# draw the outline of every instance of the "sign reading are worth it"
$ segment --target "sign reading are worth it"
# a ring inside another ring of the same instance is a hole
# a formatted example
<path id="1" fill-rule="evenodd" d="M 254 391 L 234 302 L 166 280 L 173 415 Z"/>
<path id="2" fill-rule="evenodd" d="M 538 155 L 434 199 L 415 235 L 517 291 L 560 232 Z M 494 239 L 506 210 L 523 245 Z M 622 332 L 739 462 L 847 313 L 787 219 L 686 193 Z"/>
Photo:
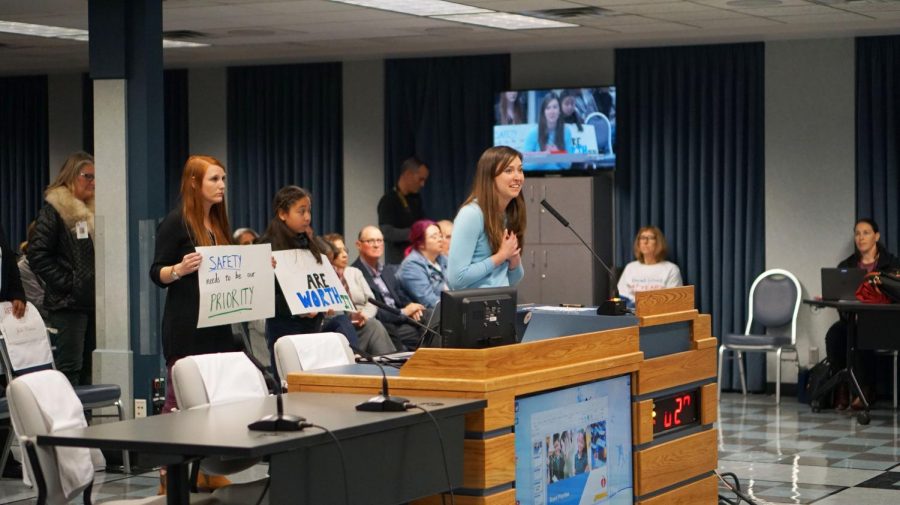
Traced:
<path id="1" fill-rule="evenodd" d="M 291 313 L 295 315 L 322 312 L 330 309 L 352 311 L 356 310 L 334 269 L 326 257 L 321 254 L 321 262 L 317 262 L 310 250 L 293 249 L 273 252 L 276 263 L 275 272 Z"/>
<path id="2" fill-rule="evenodd" d="M 197 247 L 196 251 L 203 256 L 198 272 L 200 299 L 198 319 L 198 328 L 228 324 L 269 318 L 274 316 L 274 274 L 271 263 L 271 246 L 267 244 L 256 245 Z"/>

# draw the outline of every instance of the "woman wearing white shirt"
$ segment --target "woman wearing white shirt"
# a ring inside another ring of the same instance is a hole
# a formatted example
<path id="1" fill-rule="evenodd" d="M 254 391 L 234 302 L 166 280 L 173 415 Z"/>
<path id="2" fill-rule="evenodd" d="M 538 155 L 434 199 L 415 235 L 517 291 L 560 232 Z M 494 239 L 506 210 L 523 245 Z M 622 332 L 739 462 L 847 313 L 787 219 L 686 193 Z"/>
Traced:
<path id="1" fill-rule="evenodd" d="M 667 256 L 667 244 L 665 238 L 660 229 L 654 226 L 647 226 L 640 229 L 635 238 L 633 249 L 636 260 L 627 264 L 619 279 L 618 286 L 619 295 L 628 299 L 633 302 L 635 293 L 681 286 L 682 280 L 679 267 L 673 263 L 666 260 Z"/>

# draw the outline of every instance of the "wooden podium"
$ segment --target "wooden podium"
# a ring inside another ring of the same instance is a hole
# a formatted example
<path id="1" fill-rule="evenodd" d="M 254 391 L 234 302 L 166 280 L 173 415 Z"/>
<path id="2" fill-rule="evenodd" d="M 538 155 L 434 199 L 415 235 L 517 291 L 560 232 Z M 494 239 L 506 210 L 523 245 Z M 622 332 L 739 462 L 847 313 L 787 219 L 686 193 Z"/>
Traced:
<path id="1" fill-rule="evenodd" d="M 716 339 L 710 336 L 710 318 L 694 310 L 693 287 L 689 286 L 638 295 L 636 315 L 641 323 L 637 326 L 485 349 L 419 349 L 390 381 L 392 394 L 403 396 L 439 396 L 485 399 L 488 407 L 466 417 L 463 483 L 455 498 L 458 505 L 515 505 L 514 419 L 516 397 L 626 374 L 632 374 L 632 424 L 634 493 L 637 504 L 682 504 L 717 503 L 717 485 L 712 472 L 717 466 L 717 437 L 711 425 L 716 420 Z M 654 440 L 653 419 L 654 397 L 667 395 L 681 388 L 698 388 L 701 419 L 696 427 Z M 317 372 L 288 374 L 289 391 L 359 393 L 376 394 L 381 388 L 381 375 L 348 375 Z M 680 331 L 688 349 L 646 360 L 641 349 L 644 327 L 664 329 L 653 337 L 669 339 Z M 441 504 L 440 495 L 415 502 L 424 505 Z"/>

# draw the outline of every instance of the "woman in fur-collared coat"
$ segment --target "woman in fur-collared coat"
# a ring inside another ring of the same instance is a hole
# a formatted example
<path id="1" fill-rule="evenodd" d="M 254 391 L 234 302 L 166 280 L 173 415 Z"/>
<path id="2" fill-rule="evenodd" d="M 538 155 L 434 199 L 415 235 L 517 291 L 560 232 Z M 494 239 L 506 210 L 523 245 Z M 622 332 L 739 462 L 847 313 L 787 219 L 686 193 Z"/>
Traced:
<path id="1" fill-rule="evenodd" d="M 49 313 L 48 325 L 58 331 L 55 341 L 57 347 L 56 364 L 73 385 L 91 384 L 91 354 L 96 345 L 94 247 L 94 212 L 95 170 L 92 156 L 81 151 L 68 156 L 56 179 L 45 191 L 46 204 L 39 212 L 35 222 L 35 231 L 26 256 L 33 271 L 45 284 L 45 306 Z"/>

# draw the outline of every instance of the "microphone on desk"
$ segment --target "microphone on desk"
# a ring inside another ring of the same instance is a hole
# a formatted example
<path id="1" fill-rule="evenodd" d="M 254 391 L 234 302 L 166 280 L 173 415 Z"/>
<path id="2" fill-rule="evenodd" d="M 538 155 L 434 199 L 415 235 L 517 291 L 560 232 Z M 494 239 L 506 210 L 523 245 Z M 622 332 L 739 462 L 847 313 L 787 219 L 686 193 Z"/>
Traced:
<path id="1" fill-rule="evenodd" d="M 542 199 L 539 204 L 544 208 L 565 227 L 569 229 L 581 242 L 607 272 L 609 276 L 610 286 L 610 298 L 602 303 L 598 308 L 597 313 L 601 315 L 623 315 L 627 313 L 627 308 L 625 303 L 622 299 L 618 297 L 617 288 L 617 277 L 615 273 L 592 248 L 577 232 L 570 224 L 546 199 Z"/>
<path id="2" fill-rule="evenodd" d="M 379 395 L 359 404 L 355 407 L 358 411 L 381 412 L 391 412 L 406 411 L 409 400 L 405 398 L 390 395 L 387 377 L 383 366 L 377 361 L 377 357 L 373 356 L 367 360 L 379 368 L 382 374 L 382 390 Z"/>
<path id="3" fill-rule="evenodd" d="M 252 431 L 285 432 L 283 431 L 301 431 L 304 427 L 300 424 L 307 420 L 305 418 L 288 414 L 284 414 L 283 407 L 282 389 L 281 385 L 263 365 L 245 349 L 245 354 L 254 365 L 263 375 L 268 385 L 270 383 L 274 384 L 273 388 L 276 398 L 276 413 L 274 414 L 265 416 L 247 426 Z"/>
<path id="4" fill-rule="evenodd" d="M 377 307 L 396 315 L 403 317 L 409 322 L 417 326 L 431 334 L 432 337 L 437 336 L 440 342 L 443 336 L 429 327 L 410 317 L 405 314 L 399 309 L 388 305 L 375 299 L 370 297 L 367 301 Z M 424 332 L 421 339 L 420 338 L 419 346 L 421 346 L 424 340 Z M 429 346 L 433 339 L 429 341 Z"/>

